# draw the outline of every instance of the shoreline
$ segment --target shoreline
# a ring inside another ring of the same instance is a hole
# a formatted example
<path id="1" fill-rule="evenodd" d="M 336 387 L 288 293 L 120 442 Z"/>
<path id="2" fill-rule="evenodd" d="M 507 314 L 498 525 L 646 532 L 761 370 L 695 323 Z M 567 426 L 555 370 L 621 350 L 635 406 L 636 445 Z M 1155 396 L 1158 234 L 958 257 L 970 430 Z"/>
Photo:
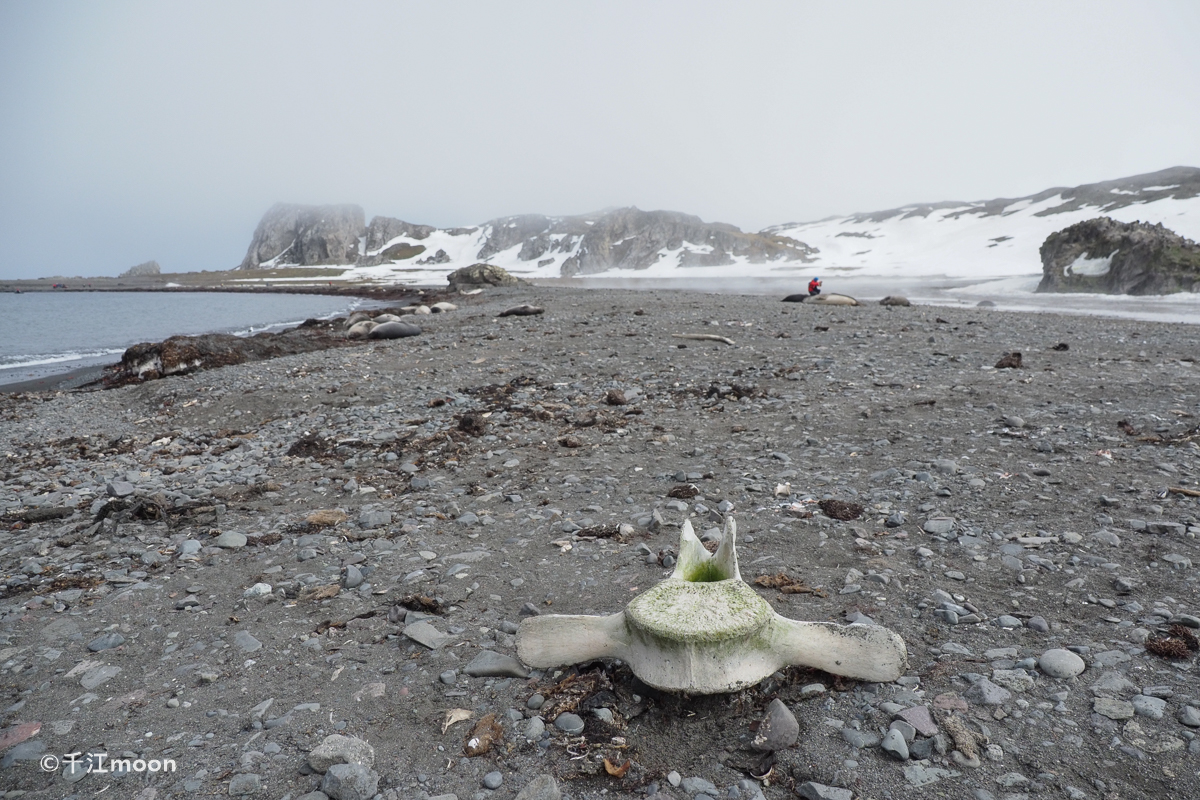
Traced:
<path id="1" fill-rule="evenodd" d="M 107 369 L 119 363 L 119 359 L 110 364 L 94 365 L 76 368 L 60 373 L 55 373 L 38 378 L 34 378 L 0 384 L 0 393 L 13 394 L 32 392 L 60 392 L 82 388 L 101 379 Z"/>
<path id="2" fill-rule="evenodd" d="M 48 284 L 33 291 L 122 293 L 211 293 L 317 295 L 335 297 L 354 297 L 369 301 L 408 300 L 417 297 L 435 298 L 446 292 L 447 287 L 392 284 L 387 286 L 300 286 L 283 284 L 252 286 L 126 286 L 51 288 Z M 592 280 L 576 278 L 528 283 L 527 289 L 550 291 L 594 290 L 636 294 L 652 297 L 676 293 L 723 296 L 774 297 L 781 291 L 780 286 L 755 284 L 752 291 L 738 290 L 733 281 L 717 281 L 697 287 L 683 287 L 672 281 L 649 279 L 645 280 L 599 277 Z M 1200 318 L 1187 315 L 1166 319 L 1159 319 L 1123 316 L 1111 309 L 1107 315 L 1094 309 L 1046 308 L 1018 304 L 1019 300 L 1010 307 L 983 308 L 964 298 L 943 298 L 938 302 L 929 297 L 921 297 L 913 302 L 913 307 L 944 309 L 976 309 L 987 312 L 1037 316 L 1057 314 L 1069 317 L 1151 322 L 1157 324 L 1189 326 L 1200 323 Z M 57 392 L 77 390 L 99 381 L 104 374 L 121 362 L 119 357 L 108 363 L 74 367 L 35 378 L 0 383 L 0 393 Z M 945 279 L 929 284 L 940 288 L 961 286 L 965 279 Z M 881 282 L 893 290 L 904 289 L 896 282 Z M 874 305 L 878 301 L 861 299 L 860 306 Z M 919 279 L 907 280 L 909 287 L 922 284 Z M 495 294 L 500 287 L 483 287 Z M 1129 297 L 1130 301 L 1137 302 L 1143 298 Z M 183 334 L 189 336 L 204 336 L 209 334 Z M 293 330 L 295 326 L 274 332 Z"/>
<path id="3" fill-rule="evenodd" d="M 278 294 L 343 298 L 357 298 L 373 304 L 411 300 L 417 297 L 436 295 L 436 289 L 431 287 L 390 286 L 386 287 L 299 287 L 293 286 L 271 287 L 97 287 L 52 289 L 48 286 L 32 290 L 36 292 L 169 294 L 173 293 Z M 43 374 L 31 378 L 5 372 L 20 373 L 35 368 L 16 366 L 0 370 L 0 393 L 48 392 L 76 390 L 96 382 L 110 369 L 120 363 L 122 354 L 114 354 L 108 363 L 98 363 L 93 359 L 80 359 L 89 362 L 81 365 L 71 361 L 62 361 L 60 370 L 50 365 L 39 365 L 36 369 Z M 209 336 L 213 332 L 193 334 L 171 334 L 168 338 L 179 335 L 193 337 Z M 276 329 L 270 333 L 280 333 L 297 328 L 299 324 Z M 244 338 L 262 333 L 249 333 Z"/>

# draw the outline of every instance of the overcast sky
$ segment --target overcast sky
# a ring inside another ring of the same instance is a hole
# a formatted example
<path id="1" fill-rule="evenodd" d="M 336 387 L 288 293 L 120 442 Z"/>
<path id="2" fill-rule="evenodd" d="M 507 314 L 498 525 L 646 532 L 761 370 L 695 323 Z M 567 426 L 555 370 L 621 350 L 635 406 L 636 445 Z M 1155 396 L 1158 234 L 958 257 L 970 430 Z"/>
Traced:
<path id="1" fill-rule="evenodd" d="M 114 274 L 153 258 L 168 272 L 230 268 L 241 262 L 260 216 L 274 202 L 361 204 L 367 213 L 442 226 L 473 224 L 516 213 L 576 214 L 613 206 L 679 210 L 748 229 L 923 201 L 989 199 L 1200 163 L 1200 3 L 1194 2 L 754 2 L 218 2 L 72 2 L 0 0 L 0 278 Z"/>

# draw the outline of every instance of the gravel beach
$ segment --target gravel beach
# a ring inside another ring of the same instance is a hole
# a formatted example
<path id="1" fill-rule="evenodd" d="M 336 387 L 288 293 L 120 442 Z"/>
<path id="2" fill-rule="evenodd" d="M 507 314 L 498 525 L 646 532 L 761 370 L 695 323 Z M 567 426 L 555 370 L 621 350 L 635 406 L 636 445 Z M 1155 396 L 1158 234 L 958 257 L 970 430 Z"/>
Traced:
<path id="1" fill-rule="evenodd" d="M 103 391 L 0 394 L 0 797 L 166 799 L 214 795 L 298 800 L 580 798 L 631 796 L 750 798 L 1183 798 L 1200 796 L 1200 593 L 1200 326 L 923 306 L 816 307 L 748 296 L 521 286 L 457 298 L 452 312 L 419 317 L 422 335 L 294 355 Z M 653 691 L 617 662 L 531 672 L 516 660 L 515 632 L 531 614 L 612 614 L 670 573 L 684 519 L 714 540 L 727 514 L 738 521 L 741 574 L 775 610 L 796 620 L 881 623 L 905 638 L 910 668 L 896 683 L 874 685 L 792 667 L 741 693 L 688 697 Z M 521 303 L 546 309 L 542 315 L 497 317 Z"/>

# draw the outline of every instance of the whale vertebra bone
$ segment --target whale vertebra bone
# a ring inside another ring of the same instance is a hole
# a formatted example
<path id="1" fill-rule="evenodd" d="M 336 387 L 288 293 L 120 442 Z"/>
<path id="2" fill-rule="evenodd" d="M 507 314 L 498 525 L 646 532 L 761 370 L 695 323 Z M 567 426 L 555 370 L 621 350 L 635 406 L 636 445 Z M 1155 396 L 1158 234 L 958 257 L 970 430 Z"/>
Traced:
<path id="1" fill-rule="evenodd" d="M 517 636 L 518 657 L 530 667 L 543 668 L 575 664 L 599 658 L 623 659 L 643 682 L 658 689 L 704 694 L 734 691 L 753 685 L 782 668 L 792 665 L 812 667 L 849 678 L 890 683 L 902 675 L 907 665 L 906 647 L 900 636 L 879 625 L 803 622 L 782 617 L 741 579 L 736 552 L 736 523 L 728 516 L 722 541 L 715 554 L 708 553 L 687 520 L 683 524 L 678 562 L 671 576 L 632 600 L 626 610 L 609 616 L 553 615 L 530 617 L 521 623 Z"/>

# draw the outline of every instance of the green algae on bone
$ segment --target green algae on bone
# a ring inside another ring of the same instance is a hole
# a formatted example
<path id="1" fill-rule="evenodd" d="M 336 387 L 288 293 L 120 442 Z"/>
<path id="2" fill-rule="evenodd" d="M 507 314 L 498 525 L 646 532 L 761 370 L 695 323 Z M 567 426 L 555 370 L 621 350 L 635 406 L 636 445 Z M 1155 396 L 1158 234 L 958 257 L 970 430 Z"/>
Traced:
<path id="1" fill-rule="evenodd" d="M 740 690 L 753 685 L 789 664 L 812 667 L 847 677 L 887 683 L 901 676 L 908 663 L 905 642 L 894 632 L 877 625 L 793 621 L 775 613 L 767 602 L 741 579 L 735 547 L 737 525 L 727 517 L 724 537 L 715 554 L 708 553 L 687 520 L 683 523 L 678 562 L 671 576 L 633 599 L 625 610 L 608 616 L 550 615 L 531 617 L 522 622 L 517 635 L 518 656 L 529 666 L 541 668 L 573 664 L 600 658 L 625 659 L 635 675 L 649 685 L 664 690 L 708 694 Z"/>
<path id="2" fill-rule="evenodd" d="M 728 578 L 714 561 L 708 560 L 690 566 L 685 568 L 685 573 L 683 580 L 696 583 L 721 581 Z"/>

